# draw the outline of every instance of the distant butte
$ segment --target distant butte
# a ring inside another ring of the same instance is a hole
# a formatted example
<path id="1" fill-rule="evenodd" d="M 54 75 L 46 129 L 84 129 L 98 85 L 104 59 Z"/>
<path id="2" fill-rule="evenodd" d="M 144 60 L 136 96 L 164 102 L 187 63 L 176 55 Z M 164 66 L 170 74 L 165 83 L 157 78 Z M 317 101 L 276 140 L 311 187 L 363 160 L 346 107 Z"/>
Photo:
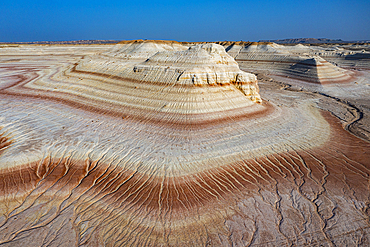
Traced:
<path id="1" fill-rule="evenodd" d="M 337 246 L 370 245 L 369 209 L 370 142 L 370 77 L 369 46 L 365 44 L 348 44 L 317 46 L 293 45 L 286 46 L 267 42 L 241 42 L 193 43 L 169 41 L 138 40 L 120 42 L 116 44 L 66 45 L 0 44 L 0 245 L 5 246 L 283 246 Z"/>

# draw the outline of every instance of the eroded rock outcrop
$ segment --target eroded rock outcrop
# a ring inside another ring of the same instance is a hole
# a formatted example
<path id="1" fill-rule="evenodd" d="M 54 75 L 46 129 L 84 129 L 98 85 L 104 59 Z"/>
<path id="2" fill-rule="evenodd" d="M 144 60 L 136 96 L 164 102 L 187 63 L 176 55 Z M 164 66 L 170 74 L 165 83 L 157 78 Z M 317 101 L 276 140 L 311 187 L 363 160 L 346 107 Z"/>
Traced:
<path id="1" fill-rule="evenodd" d="M 226 48 L 229 54 L 235 58 L 235 59 L 244 70 L 269 73 L 269 74 L 290 77 L 308 82 L 321 84 L 340 83 L 352 81 L 354 80 L 354 74 L 352 71 L 346 70 L 326 61 L 317 54 L 313 53 L 311 49 L 302 45 L 290 46 L 285 46 L 272 43 L 244 43 L 240 44 L 229 44 Z"/>
<path id="2" fill-rule="evenodd" d="M 370 245 L 370 234 L 368 209 L 370 173 L 370 144 L 345 131 L 341 122 L 325 109 L 323 99 L 316 95 L 283 90 L 264 81 L 263 102 L 258 104 L 257 85 L 254 76 L 240 71 L 234 61 L 218 45 L 208 44 L 162 51 L 135 57 L 135 49 L 131 50 L 132 59 L 113 55 L 111 50 L 96 55 L 86 54 L 85 59 L 72 55 L 43 56 L 22 55 L 12 58 L 0 56 L 0 245 L 7 246 L 237 246 Z M 342 119 L 351 118 L 351 114 L 344 109 Z M 342 109 L 340 102 L 336 102 L 334 113 Z M 361 87 L 364 96 L 369 89 L 365 84 Z"/>
<path id="3" fill-rule="evenodd" d="M 101 54 L 111 57 L 116 57 L 121 59 L 125 59 L 133 61 L 144 61 L 151 56 L 158 52 L 169 51 L 175 51 L 186 50 L 187 48 L 180 43 L 173 41 L 166 41 L 137 40 L 133 41 L 120 42 L 113 47 L 107 51 Z"/>
<path id="4" fill-rule="evenodd" d="M 116 47 L 104 54 L 85 57 L 69 68 L 60 71 L 52 76 L 53 82 L 41 80 L 37 80 L 23 86 L 30 90 L 34 89 L 43 90 L 51 97 L 60 98 L 66 93 L 71 100 L 79 104 L 86 100 L 82 107 L 93 108 L 97 111 L 108 109 L 113 115 L 141 119 L 150 119 L 154 121 L 174 122 L 184 124 L 199 124 L 212 121 L 247 115 L 256 112 L 264 111 L 264 106 L 255 103 L 261 103 L 256 76 L 252 74 L 241 71 L 234 59 L 227 54 L 222 46 L 214 44 L 206 44 L 196 45 L 189 48 L 176 46 L 172 51 L 166 43 L 155 53 L 152 48 L 161 44 L 144 43 L 144 45 L 134 43 L 129 45 L 129 49 L 121 49 L 120 56 L 108 56 Z M 124 55 L 127 51 L 133 59 L 129 59 Z M 151 54 L 146 53 L 150 47 Z"/>
<path id="5" fill-rule="evenodd" d="M 190 47 L 186 50 L 182 47 L 181 51 L 172 50 L 163 52 L 161 48 L 157 53 L 153 51 L 150 53 L 142 52 L 144 46 L 138 46 L 134 49 L 129 48 L 129 52 L 136 60 L 139 56 L 147 61 L 126 67 L 124 63 L 119 67 L 113 65 L 114 62 L 103 59 L 97 62 L 94 57 L 83 60 L 77 65 L 75 71 L 98 73 L 114 76 L 119 76 L 126 79 L 142 82 L 157 84 L 170 84 L 174 86 L 223 86 L 234 85 L 239 89 L 250 99 L 255 102 L 262 102 L 258 92 L 257 78 L 252 74 L 241 71 L 234 59 L 227 54 L 222 46 L 215 44 L 201 44 Z M 128 49 L 124 49 L 124 55 Z"/>

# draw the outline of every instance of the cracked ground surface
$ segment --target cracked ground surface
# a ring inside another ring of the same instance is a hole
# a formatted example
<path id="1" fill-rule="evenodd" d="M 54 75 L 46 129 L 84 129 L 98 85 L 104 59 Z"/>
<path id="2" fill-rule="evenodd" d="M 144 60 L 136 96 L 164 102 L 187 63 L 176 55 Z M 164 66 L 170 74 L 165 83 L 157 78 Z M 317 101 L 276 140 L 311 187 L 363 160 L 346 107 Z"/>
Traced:
<path id="1" fill-rule="evenodd" d="M 355 82 L 337 85 L 320 86 L 268 74 L 258 73 L 258 81 L 263 102 L 259 107 L 264 108 L 259 114 L 232 118 L 207 124 L 178 125 L 166 124 L 143 117 L 142 121 L 110 112 L 111 106 L 102 104 L 99 111 L 83 98 L 73 97 L 66 93 L 27 87 L 39 83 L 65 83 L 63 72 L 86 55 L 97 51 L 89 47 L 72 56 L 64 49 L 42 48 L 45 55 L 37 55 L 38 48 L 18 54 L 0 55 L 0 246 L 303 246 L 370 246 L 369 212 L 370 198 L 369 180 L 370 170 L 369 115 L 369 74 L 363 70 Z"/>

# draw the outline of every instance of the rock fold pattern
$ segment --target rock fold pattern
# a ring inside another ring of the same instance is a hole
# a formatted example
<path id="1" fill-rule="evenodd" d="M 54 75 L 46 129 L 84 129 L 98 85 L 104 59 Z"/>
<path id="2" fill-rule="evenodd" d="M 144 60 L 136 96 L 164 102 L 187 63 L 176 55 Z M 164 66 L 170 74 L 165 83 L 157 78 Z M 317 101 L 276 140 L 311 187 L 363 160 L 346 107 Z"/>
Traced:
<path id="1" fill-rule="evenodd" d="M 261 100 L 255 75 L 240 71 L 237 63 L 220 45 L 203 44 L 187 47 L 175 42 L 142 41 L 121 43 L 95 55 L 89 52 L 78 57 L 63 53 L 43 57 L 36 55 L 0 55 L 0 242 L 1 246 L 272 246 L 313 245 L 333 246 L 370 245 L 369 206 L 370 144 L 344 130 L 341 122 L 327 111 L 318 108 L 319 99 L 311 95 L 266 88 Z M 305 62 L 315 64 L 322 60 L 316 58 Z"/>

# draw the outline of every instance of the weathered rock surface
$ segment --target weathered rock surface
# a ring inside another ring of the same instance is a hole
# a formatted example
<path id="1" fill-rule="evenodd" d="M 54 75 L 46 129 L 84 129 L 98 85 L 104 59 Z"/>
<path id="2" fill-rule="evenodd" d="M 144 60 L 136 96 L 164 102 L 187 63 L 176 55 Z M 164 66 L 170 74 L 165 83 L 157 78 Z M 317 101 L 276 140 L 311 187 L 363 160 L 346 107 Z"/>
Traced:
<path id="1" fill-rule="evenodd" d="M 288 77 L 292 77 L 296 79 L 319 84 L 340 83 L 352 81 L 354 80 L 354 72 L 349 71 L 336 66 L 326 61 L 317 54 L 312 52 L 309 48 L 302 45 L 290 46 L 285 46 L 272 43 L 243 43 L 241 44 L 232 44 L 227 46 L 226 48 L 229 54 L 238 62 L 242 69 L 259 72 L 258 71 L 268 72 L 272 74 Z"/>
<path id="2" fill-rule="evenodd" d="M 123 59 L 107 55 L 118 48 L 114 47 L 103 55 L 97 55 L 86 57 L 69 68 L 64 68 L 52 75 L 52 81 L 40 80 L 33 81 L 23 86 L 22 92 L 31 95 L 35 93 L 31 90 L 41 90 L 50 97 L 64 100 L 67 94 L 68 100 L 87 108 L 93 108 L 97 111 L 105 109 L 115 116 L 128 117 L 138 119 L 150 119 L 167 123 L 198 124 L 233 117 L 237 117 L 261 111 L 265 108 L 254 103 L 261 103 L 261 99 L 258 93 L 258 87 L 255 75 L 241 71 L 234 59 L 227 54 L 222 46 L 214 44 L 195 45 L 189 48 L 180 47 L 180 51 L 158 51 L 148 58 L 142 55 L 146 53 L 148 47 L 155 47 L 151 42 L 144 46 L 135 44 L 135 49 L 130 48 L 129 52 L 134 59 Z M 16 93 L 20 88 L 13 87 L 6 90 Z M 124 57 L 127 49 L 119 54 Z M 163 48 L 168 48 L 166 43 Z"/>
<path id="3" fill-rule="evenodd" d="M 171 51 L 177 51 L 186 50 L 187 48 L 180 43 L 171 41 L 157 41 L 145 40 L 147 41 L 139 40 L 134 41 L 127 41 L 121 42 L 117 44 L 106 52 L 103 52 L 103 55 L 119 58 L 137 62 L 138 61 L 145 61 L 145 60 L 158 52 Z"/>
<path id="4" fill-rule="evenodd" d="M 350 133 L 343 128 L 359 120 L 351 105 L 318 93 L 290 90 L 269 79 L 260 80 L 260 94 L 255 76 L 241 71 L 233 59 L 219 45 L 207 44 L 185 47 L 178 45 L 153 48 L 153 44 L 142 46 L 139 42 L 128 50 L 132 43 L 108 48 L 94 55 L 87 49 L 84 57 L 66 55 L 66 51 L 47 56 L 33 55 L 37 48 L 32 46 L 32 54 L 26 55 L 7 48 L 7 55 L 0 53 L 0 241 L 3 246 L 268 246 L 314 245 L 331 246 L 370 245 L 369 211 L 370 143 Z M 365 73 L 356 84 L 332 84 L 328 92 L 340 98 L 345 96 L 365 100 L 369 90 L 369 77 Z M 322 62 L 319 57 L 305 62 L 315 65 Z"/>

